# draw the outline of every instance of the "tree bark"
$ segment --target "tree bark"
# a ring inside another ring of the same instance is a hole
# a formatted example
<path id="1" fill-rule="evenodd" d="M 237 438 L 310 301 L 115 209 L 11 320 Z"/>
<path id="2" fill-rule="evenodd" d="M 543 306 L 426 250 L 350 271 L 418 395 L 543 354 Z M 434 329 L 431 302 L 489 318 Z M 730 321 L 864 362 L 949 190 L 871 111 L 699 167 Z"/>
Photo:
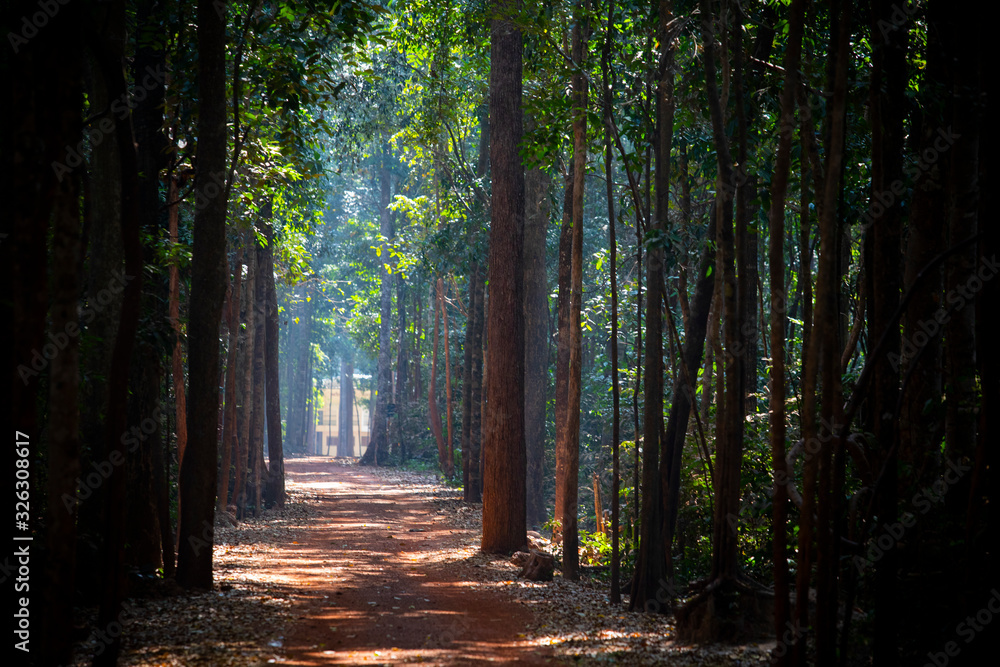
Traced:
<path id="1" fill-rule="evenodd" d="M 608 0 L 608 16 L 602 53 L 602 108 L 604 120 L 604 158 L 609 237 L 609 270 L 611 301 L 611 319 L 610 356 L 612 392 L 612 485 L 611 514 L 612 550 L 610 570 L 610 602 L 616 605 L 620 603 L 620 552 L 619 539 L 620 505 L 620 389 L 619 377 L 617 253 L 615 207 L 614 202 L 614 172 L 612 143 L 612 108 L 614 83 L 611 67 L 611 53 L 614 31 L 614 19 L 615 9 L 614 0 Z"/>
<path id="2" fill-rule="evenodd" d="M 272 215 L 271 202 L 267 202 L 263 217 L 265 218 L 267 245 L 264 256 L 263 278 L 266 293 L 265 344 L 264 352 L 266 395 L 266 410 L 268 453 L 267 481 L 265 494 L 267 506 L 277 505 L 283 507 L 285 499 L 283 454 L 279 389 L 279 364 L 278 313 L 275 284 L 273 250 L 275 239 Z"/>
<path id="3" fill-rule="evenodd" d="M 548 376 L 548 333 L 549 315 L 547 290 L 548 284 L 545 262 L 547 229 L 549 214 L 549 189 L 552 177 L 536 166 L 527 172 L 525 178 L 525 229 L 524 233 L 525 291 L 525 427 L 527 470 L 527 525 L 536 529 L 546 522 L 547 516 L 543 494 L 546 408 Z"/>
<path id="4" fill-rule="evenodd" d="M 664 431 L 663 412 L 663 326 L 661 305 L 663 300 L 664 270 L 664 245 L 661 239 L 666 230 L 669 205 L 670 152 L 673 130 L 674 101 L 673 96 L 673 64 L 674 48 L 668 38 L 668 26 L 673 17 L 671 0 L 662 0 L 659 4 L 658 38 L 665 49 L 660 65 L 656 98 L 656 191 L 655 210 L 646 238 L 655 241 L 648 244 L 646 265 L 647 287 L 645 306 L 646 310 L 646 329 L 644 357 L 644 401 L 640 538 L 640 547 L 630 599 L 630 610 L 659 611 L 660 605 L 657 595 L 664 573 L 666 556 L 662 539 L 662 506 L 663 492 L 660 467 L 660 453 Z"/>
<path id="5" fill-rule="evenodd" d="M 236 440 L 234 444 L 236 468 L 233 495 L 237 518 L 241 519 L 245 516 L 247 479 L 251 472 L 249 465 L 250 439 L 253 408 L 253 372 L 257 341 L 256 337 L 258 317 L 256 300 L 257 270 L 257 252 L 255 236 L 252 229 L 245 231 L 243 241 L 247 267 L 247 279 L 243 287 L 242 301 L 246 331 L 238 362 L 239 366 L 237 393 L 238 408 Z"/>
<path id="6" fill-rule="evenodd" d="M 354 457 L 354 439 L 353 408 L 354 398 L 353 365 L 351 360 L 341 360 L 340 399 L 338 418 L 338 442 L 337 457 Z"/>
<path id="7" fill-rule="evenodd" d="M 219 355 L 218 335 L 225 282 L 224 275 L 226 202 L 218 183 L 225 178 L 227 137 L 226 132 L 225 6 L 216 7 L 210 0 L 199 0 L 198 7 L 199 90 L 197 196 L 200 205 L 195 212 L 189 331 L 189 373 L 190 401 L 188 405 L 189 442 L 180 471 L 180 533 L 177 581 L 184 587 L 211 588 L 214 496 L 216 491 L 217 431 L 219 405 L 218 386 Z"/>
<path id="8" fill-rule="evenodd" d="M 578 485 L 582 363 L 582 333 L 581 329 L 584 189 L 587 160 L 587 137 L 586 112 L 588 101 L 588 84 L 581 68 L 585 67 L 586 43 L 589 36 L 589 21 L 585 18 L 586 0 L 580 0 L 577 6 L 572 38 L 573 60 L 578 69 L 573 76 L 573 161 L 572 226 L 569 320 L 569 350 L 566 407 L 566 432 L 564 444 L 564 468 L 561 476 L 557 476 L 556 484 L 562 486 L 562 517 L 563 577 L 573 581 L 579 577 Z"/>
<path id="9" fill-rule="evenodd" d="M 442 423 L 437 403 L 436 387 L 439 331 L 440 311 L 438 304 L 442 297 L 440 280 L 435 280 L 430 301 L 434 304 L 433 311 L 434 327 L 432 343 L 433 347 L 432 360 L 428 391 L 428 416 L 431 430 L 437 445 L 439 469 L 448 477 L 447 455 Z"/>
<path id="10" fill-rule="evenodd" d="M 492 168 L 492 188 L 489 266 L 490 298 L 487 327 L 488 342 L 483 447 L 484 489 L 482 551 L 488 553 L 512 552 L 527 544 L 525 516 L 526 466 L 524 423 L 523 234 L 524 220 L 524 174 L 518 150 L 522 135 L 522 37 L 511 18 L 520 4 L 512 0 L 496 0 L 497 17 L 491 21 L 490 113 L 491 125 L 490 161 Z"/>
<path id="11" fill-rule="evenodd" d="M 365 465 L 378 465 L 387 463 L 389 453 L 387 428 L 388 422 L 387 414 L 392 382 L 391 355 L 391 304 L 392 300 L 391 275 L 386 267 L 389 258 L 387 248 L 383 252 L 380 291 L 379 351 L 377 365 L 377 381 L 374 411 L 370 420 L 370 441 L 361 462 Z M 393 237 L 392 223 L 389 208 L 391 201 L 391 174 L 386 163 L 390 156 L 384 151 L 381 157 L 383 164 L 379 173 L 380 196 L 379 208 L 380 216 L 380 235 L 387 241 Z"/>
<path id="12" fill-rule="evenodd" d="M 225 511 L 229 498 L 229 481 L 233 458 L 234 441 L 236 437 L 236 357 L 239 334 L 239 309 L 242 279 L 243 250 L 242 245 L 237 252 L 229 296 L 229 310 L 226 314 L 229 333 L 229 342 L 226 361 L 225 382 L 224 421 L 221 446 L 222 454 L 219 472 L 216 511 Z"/>
<path id="13" fill-rule="evenodd" d="M 769 227 L 770 339 L 771 355 L 769 411 L 773 480 L 773 536 L 772 555 L 774 575 L 775 599 L 774 625 L 776 637 L 782 637 L 790 620 L 789 597 L 789 572 L 787 562 L 787 535 L 788 497 L 785 444 L 786 435 L 785 334 L 786 302 L 784 265 L 785 213 L 786 195 L 791 162 L 791 150 L 795 129 L 794 120 L 795 88 L 799 85 L 798 74 L 800 64 L 804 16 L 804 0 L 793 0 L 790 8 L 788 44 L 784 60 L 785 80 L 780 100 L 779 137 L 771 188 L 771 205 L 769 213 Z M 789 664 L 789 646 L 772 654 L 775 664 L 782 667 Z"/>
<path id="14" fill-rule="evenodd" d="M 447 311 L 447 300 L 444 293 L 443 279 L 439 277 L 440 303 L 442 318 L 444 345 L 445 387 L 445 395 L 447 438 L 446 454 L 447 458 L 447 477 L 452 478 L 454 474 L 454 448 L 453 425 L 453 405 L 451 383 L 450 344 L 450 338 Z"/>
<path id="15" fill-rule="evenodd" d="M 571 158 L 567 172 L 564 176 L 563 211 L 558 251 L 557 339 L 555 386 L 555 477 L 560 480 L 565 476 L 567 425 L 566 416 L 568 392 L 569 362 L 569 330 L 572 257 L 572 211 L 574 175 L 573 162 Z M 563 501 L 564 487 L 557 483 L 555 487 L 554 511 L 552 540 L 556 543 L 562 543 Z"/>

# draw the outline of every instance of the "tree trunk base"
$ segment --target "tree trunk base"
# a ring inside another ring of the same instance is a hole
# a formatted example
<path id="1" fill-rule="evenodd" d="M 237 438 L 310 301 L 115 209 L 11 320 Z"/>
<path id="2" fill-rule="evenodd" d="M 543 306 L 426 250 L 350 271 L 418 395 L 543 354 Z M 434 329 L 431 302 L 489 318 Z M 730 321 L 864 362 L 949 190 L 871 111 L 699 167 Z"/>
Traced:
<path id="1" fill-rule="evenodd" d="M 552 581 L 553 577 L 555 562 L 553 556 L 536 550 L 532 550 L 528 552 L 519 551 L 514 554 L 511 560 L 516 564 L 522 566 L 522 569 L 518 575 L 519 578 L 523 578 L 534 581 Z"/>
<path id="2" fill-rule="evenodd" d="M 675 611 L 677 637 L 679 641 L 687 643 L 740 642 L 771 635 L 773 631 L 774 597 L 770 592 L 751 587 L 741 582 L 730 579 L 719 579 L 706 586 L 704 590 L 679 607 Z"/>

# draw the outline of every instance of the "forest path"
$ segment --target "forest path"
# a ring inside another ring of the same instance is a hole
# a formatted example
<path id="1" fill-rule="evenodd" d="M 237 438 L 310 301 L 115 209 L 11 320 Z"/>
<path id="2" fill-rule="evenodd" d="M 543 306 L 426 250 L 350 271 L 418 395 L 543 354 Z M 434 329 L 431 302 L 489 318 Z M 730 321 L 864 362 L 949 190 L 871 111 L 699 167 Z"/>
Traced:
<path id="1" fill-rule="evenodd" d="M 388 483 L 364 469 L 322 456 L 285 461 L 286 484 L 319 495 L 317 512 L 307 528 L 299 533 L 297 541 L 281 547 L 263 568 L 298 590 L 295 621 L 286 629 L 283 664 L 296 665 L 424 663 L 442 665 L 459 665 L 483 663 L 538 665 L 558 662 L 549 652 L 527 645 L 523 639 L 533 615 L 523 606 L 490 591 L 472 590 L 472 581 L 462 574 L 474 566 L 462 562 L 461 551 L 468 552 L 476 533 L 454 526 L 435 513 L 434 498 L 441 493 L 427 486 L 414 488 Z"/>

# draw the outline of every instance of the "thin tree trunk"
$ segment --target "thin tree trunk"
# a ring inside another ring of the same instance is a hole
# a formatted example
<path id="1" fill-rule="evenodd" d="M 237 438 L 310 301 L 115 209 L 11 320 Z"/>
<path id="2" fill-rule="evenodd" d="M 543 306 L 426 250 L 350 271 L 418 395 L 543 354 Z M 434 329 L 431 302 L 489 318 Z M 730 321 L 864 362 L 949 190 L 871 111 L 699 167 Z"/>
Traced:
<path id="1" fill-rule="evenodd" d="M 173 387 L 175 399 L 175 428 L 178 451 L 178 461 L 181 462 L 187 445 L 187 420 L 183 357 L 182 334 L 180 318 L 180 291 L 179 270 L 176 262 L 171 262 L 169 268 L 169 316 L 175 336 L 175 340 L 172 350 L 172 363 L 171 367 Z M 176 176 L 171 176 L 168 182 L 168 213 L 169 235 L 171 245 L 175 247 L 179 244 L 178 225 L 179 196 Z"/>
<path id="2" fill-rule="evenodd" d="M 433 347 L 432 361 L 428 391 L 428 417 L 431 429 L 436 441 L 438 453 L 438 462 L 439 468 L 446 476 L 450 476 L 447 464 L 446 444 L 444 439 L 442 423 L 438 409 L 436 391 L 437 366 L 440 310 L 438 305 L 442 298 L 440 280 L 436 280 L 434 284 L 431 300 L 434 305 L 434 327 L 432 343 Z"/>
<path id="3" fill-rule="evenodd" d="M 216 511 L 225 510 L 229 497 L 229 488 L 230 470 L 233 460 L 234 441 L 236 437 L 236 357 L 239 333 L 239 309 L 241 290 L 244 249 L 241 244 L 237 254 L 229 296 L 229 311 L 226 315 L 229 332 L 229 347 L 226 361 L 224 422 L 221 446 L 222 456 L 219 473 Z"/>
<path id="4" fill-rule="evenodd" d="M 472 366 L 471 380 L 472 384 L 470 400 L 471 408 L 469 446 L 470 450 L 470 473 L 468 497 L 469 502 L 480 502 L 482 498 L 482 472 L 481 468 L 482 448 L 483 355 L 483 332 L 484 326 L 485 288 L 482 269 L 478 262 L 474 262 L 470 270 L 475 282 L 474 303 L 470 300 L 470 314 L 474 319 L 471 344 L 472 348 L 471 362 Z"/>
<path id="5" fill-rule="evenodd" d="M 582 335 L 581 322 L 582 290 L 584 185 L 586 172 L 588 83 L 581 70 L 573 75 L 573 165 L 572 234 L 569 318 L 569 369 L 567 385 L 566 413 L 565 466 L 562 476 L 556 478 L 556 484 L 563 486 L 562 511 L 563 577 L 572 581 L 579 577 L 578 481 L 582 368 Z M 586 42 L 589 36 L 589 21 L 583 13 L 590 9 L 586 0 L 580 0 L 572 34 L 573 59 L 578 68 L 583 68 L 586 55 Z"/>
<path id="6" fill-rule="evenodd" d="M 791 149 L 794 136 L 794 92 L 798 82 L 804 14 L 803 0 L 793 0 L 790 10 L 789 39 L 784 61 L 785 81 L 781 96 L 778 145 L 771 187 L 771 207 L 769 213 L 769 227 L 770 335 L 771 356 L 769 408 L 770 434 L 773 474 L 773 533 L 772 557 L 774 572 L 775 601 L 774 624 L 776 637 L 782 637 L 790 620 L 789 597 L 789 572 L 787 562 L 787 547 L 788 483 L 785 459 L 786 418 L 785 407 L 785 335 L 786 301 L 784 269 L 785 203 L 791 159 Z M 774 663 L 783 667 L 788 664 L 789 647 L 785 646 L 773 654 Z"/>
<path id="7" fill-rule="evenodd" d="M 353 435 L 354 431 L 353 416 L 354 391 L 353 386 L 353 363 L 349 360 L 341 360 L 340 399 L 338 419 L 338 444 L 337 457 L 349 457 L 354 455 L 354 440 Z"/>
<path id="8" fill-rule="evenodd" d="M 611 54 L 615 8 L 614 0 L 609 0 L 605 37 L 602 52 L 602 102 L 604 121 L 605 174 L 609 237 L 609 265 L 611 300 L 611 326 L 610 349 L 612 392 L 612 482 L 611 514 L 612 548 L 611 564 L 610 601 L 616 605 L 620 603 L 620 548 L 619 544 L 620 502 L 620 397 L 618 335 L 617 252 L 613 175 L 614 171 L 612 145 L 612 109 L 614 81 L 611 68 Z"/>
<path id="9" fill-rule="evenodd" d="M 267 318 L 267 301 L 265 248 L 256 244 L 256 268 L 255 291 L 253 301 L 255 312 L 255 329 L 254 352 L 252 360 L 252 384 L 251 431 L 248 443 L 248 469 L 250 476 L 250 509 L 253 516 L 259 516 L 262 508 L 264 461 L 263 447 L 265 428 L 266 398 L 266 371 L 265 364 L 268 330 L 266 322 Z"/>
<path id="10" fill-rule="evenodd" d="M 545 427 L 548 375 L 548 324 L 549 316 L 545 259 L 546 255 L 546 241 L 549 213 L 549 192 L 551 177 L 538 167 L 528 170 L 525 179 L 525 293 L 525 431 L 527 459 L 527 525 L 536 529 L 547 521 L 543 492 L 544 472 Z"/>
<path id="11" fill-rule="evenodd" d="M 257 254 L 255 236 L 252 230 L 246 230 L 243 240 L 247 266 L 247 279 L 244 285 L 242 298 L 245 315 L 246 329 L 240 362 L 239 383 L 237 389 L 239 407 L 238 411 L 237 434 L 234 445 L 236 466 L 236 475 L 233 492 L 233 497 L 238 520 L 245 516 L 246 500 L 245 495 L 247 478 L 250 473 L 249 462 L 250 440 L 253 406 L 253 370 L 256 347 L 257 313 L 257 305 L 255 300 L 257 280 Z"/>
<path id="12" fill-rule="evenodd" d="M 872 283 L 869 293 L 868 341 L 874 341 L 887 334 L 887 349 L 897 354 L 900 346 L 899 323 L 894 317 L 900 299 L 900 278 L 902 202 L 898 200 L 887 207 L 878 199 L 902 178 L 904 95 L 906 80 L 907 29 L 892 31 L 885 40 L 879 40 L 873 45 L 870 96 L 872 139 L 872 186 L 870 211 L 885 209 L 869 228 L 865 243 L 871 247 L 867 278 Z M 873 463 L 885 469 L 887 475 L 875 501 L 879 518 L 878 535 L 895 523 L 897 512 L 897 456 L 892 447 L 899 426 L 893 417 L 898 401 L 900 374 L 887 355 L 875 360 L 873 403 L 871 422 L 877 450 Z M 875 664 L 895 664 L 897 554 L 895 549 L 887 550 L 875 565 Z M 889 0 L 878 0 L 872 7 L 871 24 L 874 31 L 882 21 L 890 21 L 895 8 Z M 842 645 L 850 631 L 845 618 Z"/>
<path id="13" fill-rule="evenodd" d="M 568 394 L 569 360 L 569 323 L 570 311 L 572 244 L 572 210 L 574 177 L 574 164 L 572 158 L 564 180 L 563 212 L 558 251 L 557 344 L 555 385 L 555 477 L 558 481 L 565 476 L 566 460 L 566 414 Z M 562 543 L 563 508 L 564 504 L 563 497 L 564 487 L 557 482 L 555 489 L 554 514 L 552 540 L 557 543 Z"/>
<path id="14" fill-rule="evenodd" d="M 447 311 L 447 300 L 444 295 L 443 284 L 443 278 L 439 278 L 440 303 L 442 319 L 444 346 L 445 384 L 447 439 L 447 475 L 450 479 L 454 474 L 454 448 L 453 425 L 453 407 L 451 381 L 450 349 L 449 342 L 450 338 Z"/>
<path id="15" fill-rule="evenodd" d="M 274 273 L 274 259 L 273 250 L 275 239 L 272 216 L 272 204 L 269 200 L 262 215 L 265 220 L 267 245 L 264 256 L 263 275 L 266 299 L 264 363 L 265 367 L 267 437 L 268 445 L 268 473 L 265 493 L 267 506 L 277 505 L 282 508 L 285 499 L 283 455 L 279 387 L 279 364 L 278 313 Z"/>
<path id="16" fill-rule="evenodd" d="M 660 603 L 657 597 L 666 564 L 666 556 L 662 539 L 662 506 L 663 492 L 660 467 L 661 446 L 664 433 L 663 412 L 663 333 L 662 310 L 664 275 L 664 254 L 662 246 L 651 246 L 648 250 L 646 264 L 647 286 L 646 303 L 646 337 L 644 355 L 644 403 L 640 540 L 640 548 L 631 590 L 630 610 L 659 611 Z M 656 189 L 655 214 L 650 221 L 650 234 L 659 235 L 666 231 L 669 203 L 670 152 L 673 132 L 674 103 L 673 90 L 673 64 L 674 50 L 672 45 L 667 48 L 660 62 L 656 100 Z M 663 45 L 672 43 L 667 37 L 668 26 L 672 19 L 672 2 L 665 0 L 659 4 L 658 38 Z"/>
<path id="17" fill-rule="evenodd" d="M 377 365 L 377 382 L 373 413 L 370 413 L 369 443 L 362 460 L 362 464 L 377 465 L 387 462 L 389 452 L 388 433 L 388 405 L 391 392 L 392 379 L 391 358 L 391 304 L 392 300 L 391 275 L 383 262 L 380 285 L 380 306 L 379 349 Z M 387 240 L 394 236 L 389 208 L 391 201 L 391 176 L 387 163 L 389 155 L 384 151 L 381 157 L 383 165 L 379 173 L 380 197 L 379 205 L 380 225 L 380 235 Z M 388 257 L 387 250 L 383 250 L 386 260 Z"/>

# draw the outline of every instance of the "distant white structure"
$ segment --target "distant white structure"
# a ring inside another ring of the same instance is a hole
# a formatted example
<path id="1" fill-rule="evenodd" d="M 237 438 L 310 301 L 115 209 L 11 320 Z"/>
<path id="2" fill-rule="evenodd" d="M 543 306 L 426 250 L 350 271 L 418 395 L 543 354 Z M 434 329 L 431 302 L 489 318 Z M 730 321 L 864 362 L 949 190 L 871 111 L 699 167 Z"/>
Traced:
<path id="1" fill-rule="evenodd" d="M 313 454 L 323 456 L 336 456 L 338 447 L 340 391 L 339 381 L 332 381 L 326 378 L 323 382 L 321 409 L 318 405 L 314 413 L 314 422 L 312 426 L 311 449 Z M 367 403 L 368 391 L 355 388 L 354 395 L 355 400 L 351 416 L 354 435 L 354 447 L 353 456 L 360 457 L 369 442 L 369 413 L 362 402 Z"/>

